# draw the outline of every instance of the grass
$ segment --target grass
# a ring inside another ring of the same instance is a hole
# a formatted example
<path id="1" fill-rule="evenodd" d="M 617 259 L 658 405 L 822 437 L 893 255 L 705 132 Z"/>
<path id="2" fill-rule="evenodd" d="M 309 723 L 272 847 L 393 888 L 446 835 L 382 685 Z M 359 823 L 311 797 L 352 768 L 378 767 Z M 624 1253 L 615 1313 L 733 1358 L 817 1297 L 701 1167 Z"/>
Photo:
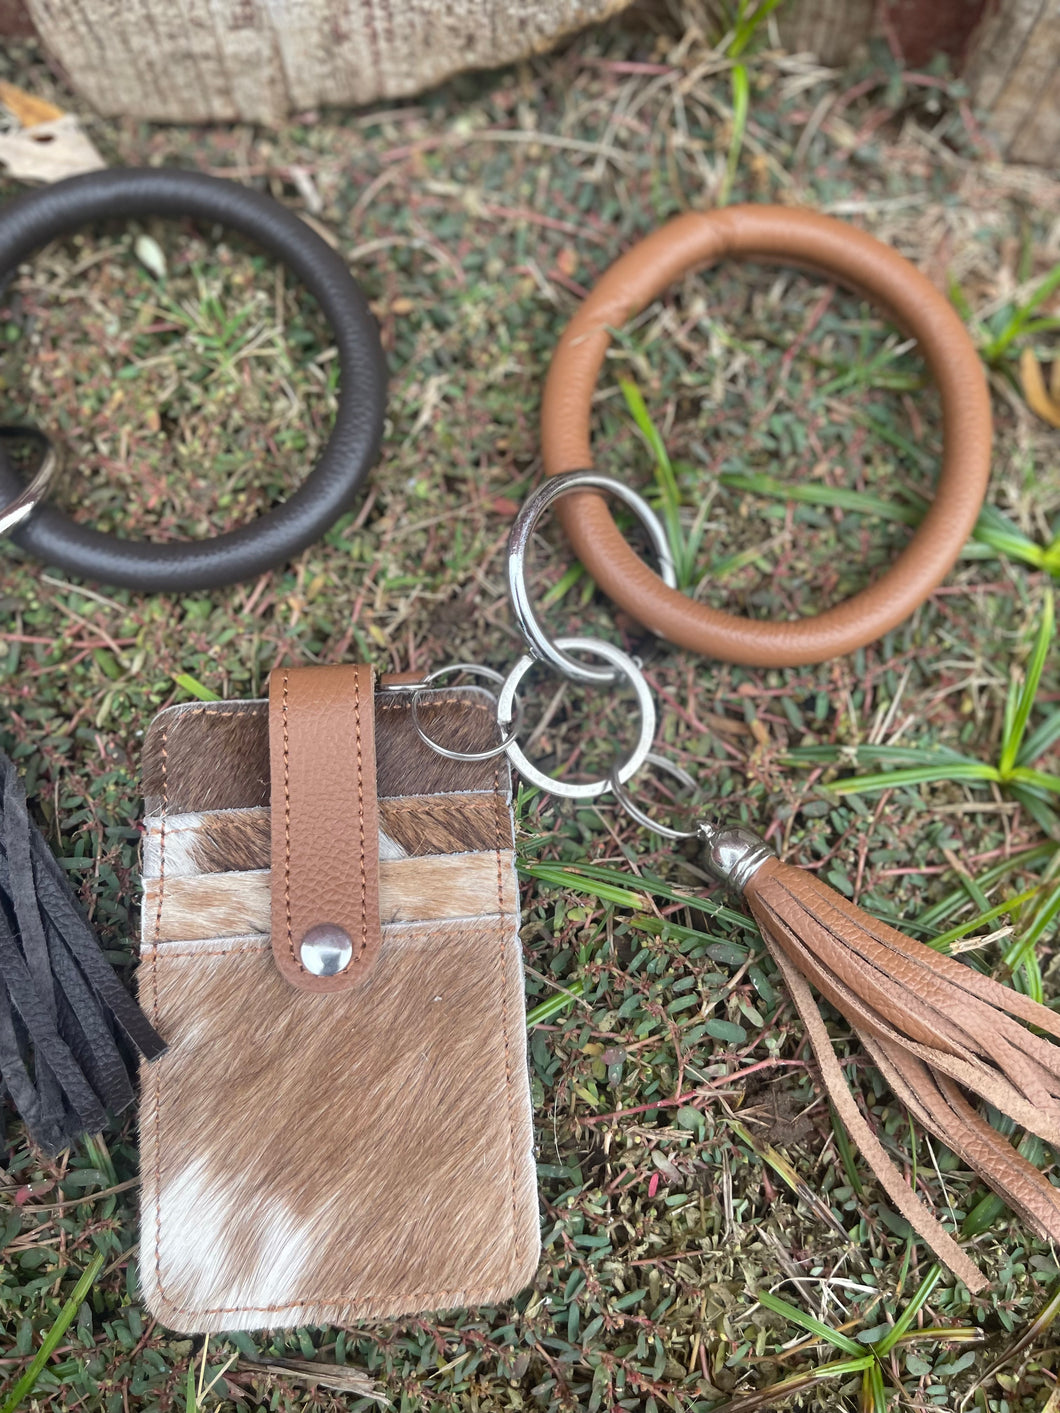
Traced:
<path id="1" fill-rule="evenodd" d="M 1030 335 L 1060 331 L 1060 318 L 1051 315 L 1035 318 L 1035 314 L 1060 288 L 1060 261 L 1048 273 L 1029 290 L 1025 297 L 1006 304 L 981 328 L 980 352 L 985 362 L 992 367 L 1003 367 L 1012 355 L 1017 341 Z M 952 287 L 951 292 L 959 308 L 964 302 L 960 288 Z"/>
<path id="2" fill-rule="evenodd" d="M 863 1413 L 880 1413 L 888 1407 L 887 1385 L 894 1369 L 889 1356 L 903 1345 L 918 1345 L 937 1340 L 949 1344 L 982 1344 L 983 1332 L 973 1325 L 911 1330 L 914 1321 L 927 1302 L 944 1272 L 937 1263 L 928 1270 L 920 1285 L 893 1322 L 862 1329 L 854 1337 L 828 1325 L 768 1291 L 759 1292 L 758 1303 L 846 1355 L 845 1359 L 835 1360 L 777 1382 L 768 1393 L 735 1399 L 716 1412 L 731 1413 L 769 1406 L 778 1396 L 786 1396 L 830 1379 L 848 1379 L 853 1375 L 861 1374 L 860 1407 Z M 905 1368 L 938 1375 L 943 1360 L 931 1361 L 918 1349 L 906 1355 Z M 974 1354 L 955 1358 L 948 1350 L 944 1357 L 957 1373 L 974 1362 Z M 894 1382 L 902 1393 L 900 1378 Z"/>
<path id="3" fill-rule="evenodd" d="M 768 475 L 749 473 L 725 473 L 723 483 L 728 487 L 781 500 L 790 500 L 882 518 L 915 528 L 922 518 L 927 504 L 918 496 L 911 496 L 905 501 L 888 501 L 859 491 L 837 486 L 788 485 Z M 1040 544 L 1019 529 L 994 506 L 985 505 L 962 555 L 966 558 L 1010 558 L 1044 571 L 1054 578 L 1060 578 L 1060 530 L 1052 536 L 1047 544 Z"/>
<path id="4" fill-rule="evenodd" d="M 859 793 L 957 779 L 1009 788 L 1047 832 L 1054 833 L 1058 823 L 1053 804 L 1060 791 L 1060 775 L 1038 769 L 1036 763 L 1060 742 L 1060 709 L 1049 712 L 1028 737 L 1027 729 L 1039 695 L 1043 671 L 1055 642 L 1055 611 L 1052 590 L 1045 591 L 1041 616 L 1023 679 L 1013 674 L 1006 694 L 997 761 L 992 763 L 975 759 L 945 747 L 872 745 L 809 746 L 795 749 L 789 758 L 796 762 L 819 764 L 850 761 L 852 754 L 871 763 L 903 762 L 902 768 L 830 782 L 836 794 Z"/>
<path id="5" fill-rule="evenodd" d="M 738 0 L 735 11 L 729 16 L 723 39 L 726 55 L 732 62 L 730 81 L 732 108 L 731 131 L 724 173 L 718 195 L 718 205 L 724 205 L 728 201 L 735 183 L 748 122 L 751 91 L 751 75 L 747 64 L 742 57 L 751 47 L 768 17 L 778 8 L 782 0 Z"/>
<path id="6" fill-rule="evenodd" d="M 940 1275 L 876 1191 L 816 1091 L 796 1023 L 749 919 L 710 892 L 693 855 L 658 845 L 608 808 L 560 807 L 524 790 L 517 799 L 544 1258 L 535 1284 L 510 1305 L 359 1328 L 187 1340 L 152 1324 L 138 1302 L 135 1127 L 126 1114 L 105 1141 L 46 1163 L 12 1131 L 0 1193 L 0 1403 L 38 1363 L 33 1406 L 112 1412 L 129 1408 L 430 1410 L 708 1410 L 751 1403 L 808 1410 L 975 1407 L 993 1413 L 1037 1413 L 1055 1390 L 1055 1256 L 907 1120 L 857 1053 L 844 1058 L 880 1138 L 940 1213 L 966 1224 L 994 1284 L 981 1302 Z M 5 549 L 0 587 L 0 743 L 18 758 L 42 821 L 120 969 L 130 974 L 135 925 L 139 742 L 147 720 L 168 701 L 256 696 L 276 662 L 368 659 L 385 669 L 510 659 L 516 646 L 503 594 L 502 543 L 517 505 L 540 473 L 536 415 L 546 360 L 578 300 L 618 251 L 676 211 L 729 199 L 804 202 L 859 222 L 959 289 L 979 337 L 997 337 L 1056 264 L 1060 187 L 1051 176 L 987 162 L 958 85 L 879 83 L 875 69 L 840 77 L 768 50 L 768 27 L 743 8 L 747 44 L 710 48 L 700 11 L 620 19 L 541 60 L 361 113 L 301 114 L 282 132 L 85 122 L 109 161 L 165 161 L 232 173 L 302 210 L 304 184 L 375 308 L 394 372 L 384 458 L 363 504 L 295 564 L 220 593 L 152 598 L 71 583 Z M 946 584 L 906 625 L 847 659 L 802 670 L 758 672 L 694 659 L 648 637 L 592 590 L 552 525 L 530 574 L 554 625 L 607 635 L 641 656 L 664 705 L 660 746 L 695 775 L 710 805 L 767 831 L 781 849 L 869 908 L 1052 1001 L 1060 876 L 1051 787 L 1029 795 L 1015 770 L 1059 774 L 1057 656 L 1042 647 L 1060 511 L 1055 434 L 1029 415 L 1007 373 L 1023 345 L 1050 355 L 1056 292 L 1041 295 L 996 365 L 994 507 Z M 683 554 L 684 583 L 701 601 L 757 617 L 786 618 L 860 589 L 900 550 L 931 491 L 942 433 L 916 352 L 858 299 L 804 274 L 730 265 L 681 282 L 616 339 L 596 400 L 596 463 L 652 494 Z M 5 292 L 0 310 L 0 420 L 40 421 L 67 449 L 66 503 L 79 517 L 135 535 L 199 535 L 241 522 L 294 487 L 323 442 L 334 406 L 334 360 L 316 310 L 252 249 L 153 224 L 137 231 L 105 227 L 47 252 Z M 536 752 L 547 765 L 606 770 L 623 706 L 543 683 Z M 903 781 L 882 749 L 952 755 L 1007 776 Z M 0 55 L 2 75 L 66 102 L 40 53 L 24 46 Z M 871 769 L 889 778 L 873 792 L 832 789 Z M 853 1354 L 807 1329 L 808 1318 L 857 1345 Z M 1036 1140 L 1022 1146 L 1034 1162 L 1053 1161 Z"/>
<path id="7" fill-rule="evenodd" d="M 77 1316 L 103 1266 L 105 1258 L 102 1252 L 97 1251 L 76 1284 L 70 1297 L 66 1300 L 25 1372 L 20 1376 L 10 1389 L 0 1407 L 0 1413 L 14 1413 L 31 1394 L 41 1373 L 56 1350 L 70 1325 Z"/>

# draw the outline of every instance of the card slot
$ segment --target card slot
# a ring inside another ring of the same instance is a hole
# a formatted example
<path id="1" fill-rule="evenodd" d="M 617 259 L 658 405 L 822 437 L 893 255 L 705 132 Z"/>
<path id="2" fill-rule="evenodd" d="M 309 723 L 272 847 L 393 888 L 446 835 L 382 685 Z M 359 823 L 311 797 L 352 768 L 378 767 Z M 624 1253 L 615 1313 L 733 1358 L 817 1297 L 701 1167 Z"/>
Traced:
<path id="1" fill-rule="evenodd" d="M 144 742 L 142 777 L 147 813 L 180 813 L 263 806 L 269 804 L 268 702 L 187 703 L 163 710 L 152 722 Z M 471 790 L 510 798 L 510 771 L 504 758 L 475 762 L 448 760 L 421 741 L 411 715 L 411 694 L 382 693 L 375 699 L 377 788 L 380 798 L 462 793 Z M 493 699 L 478 687 L 424 691 L 419 716 L 426 731 L 436 730 L 454 749 L 482 749 L 495 731 Z"/>
<path id="2" fill-rule="evenodd" d="M 265 932 L 197 939 L 180 939 L 144 944 L 139 952 L 142 961 L 166 958 L 220 956 L 249 951 L 271 951 L 271 936 Z M 444 942 L 444 928 L 470 929 L 484 922 L 493 924 L 497 918 L 457 917 L 439 923 L 434 920 L 387 923 L 382 926 L 382 948 L 433 948 L 440 945 L 439 938 Z"/>
<path id="3" fill-rule="evenodd" d="M 147 817 L 144 822 L 142 873 L 145 879 L 156 878 L 162 873 L 163 855 L 166 875 L 171 878 L 265 869 L 271 866 L 271 810 L 265 806 L 171 815 Z M 380 800 L 380 859 L 390 861 L 406 858 L 483 851 L 514 845 L 508 806 L 494 795 L 478 792 L 454 796 L 407 796 Z"/>
<path id="4" fill-rule="evenodd" d="M 474 852 L 379 861 L 380 916 L 382 924 L 494 916 L 519 909 L 513 852 L 506 850 L 495 853 Z M 165 886 L 162 890 L 158 879 L 145 879 L 142 940 L 144 944 L 271 932 L 270 870 L 261 870 L 175 877 L 169 874 L 167 859 Z"/>

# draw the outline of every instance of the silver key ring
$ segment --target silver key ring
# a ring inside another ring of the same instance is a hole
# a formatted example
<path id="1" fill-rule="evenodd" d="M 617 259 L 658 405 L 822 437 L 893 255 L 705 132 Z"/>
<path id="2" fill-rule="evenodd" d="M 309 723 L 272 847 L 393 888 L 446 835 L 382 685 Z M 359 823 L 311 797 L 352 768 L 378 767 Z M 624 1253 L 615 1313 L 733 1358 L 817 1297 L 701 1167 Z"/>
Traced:
<path id="1" fill-rule="evenodd" d="M 668 587 L 676 588 L 676 573 L 667 535 L 662 523 L 640 495 L 618 480 L 590 470 L 560 474 L 545 481 L 524 504 L 513 524 L 508 543 L 508 588 L 515 619 L 534 656 L 552 666 L 564 676 L 581 683 L 596 684 L 615 682 L 625 671 L 595 668 L 580 663 L 561 650 L 561 640 L 554 640 L 542 626 L 532 606 L 526 582 L 526 559 L 530 541 L 542 514 L 556 500 L 573 491 L 586 488 L 608 491 L 629 506 L 648 535 L 659 563 L 661 577 Z"/>
<path id="2" fill-rule="evenodd" d="M 526 780 L 549 793 L 571 799 L 593 799 L 612 789 L 612 777 L 622 783 L 631 778 L 648 757 L 656 729 L 656 713 L 653 695 L 637 664 L 625 652 L 603 641 L 584 637 L 563 637 L 556 640 L 556 648 L 565 654 L 569 650 L 585 652 L 602 658 L 617 669 L 617 674 L 628 678 L 634 689 L 640 716 L 640 731 L 636 744 L 625 762 L 604 779 L 581 783 L 564 782 L 546 774 L 533 765 L 514 741 L 505 749 L 509 759 Z M 539 659 L 532 653 L 527 653 L 517 661 L 504 680 L 498 699 L 498 718 L 503 730 L 509 726 L 516 706 L 516 691 L 523 678 Z"/>
<path id="3" fill-rule="evenodd" d="M 0 437 L 23 440 L 30 439 L 43 444 L 44 450 L 40 466 L 24 491 L 0 509 L 0 539 L 5 538 L 26 521 L 46 498 L 57 480 L 60 467 L 59 458 L 50 439 L 36 428 L 12 425 L 0 427 Z"/>
<path id="4" fill-rule="evenodd" d="M 620 806 L 640 825 L 667 840 L 680 841 L 700 837 L 701 826 L 690 830 L 678 830 L 655 821 L 635 803 L 625 784 L 616 771 L 612 771 L 609 783 L 610 788 Z M 648 752 L 644 762 L 669 775 L 686 787 L 694 791 L 698 787 L 695 781 L 681 766 L 654 752 Z"/>
<path id="5" fill-rule="evenodd" d="M 411 714 L 413 724 L 421 740 L 439 755 L 451 760 L 474 762 L 492 759 L 510 750 L 514 746 L 522 717 L 521 705 L 517 703 L 513 721 L 504 716 L 498 703 L 498 723 L 502 728 L 502 739 L 496 746 L 477 752 L 458 751 L 442 745 L 429 736 L 419 719 L 419 710 L 422 693 L 442 678 L 455 673 L 462 673 L 479 676 L 501 687 L 506 680 L 502 674 L 491 668 L 479 664 L 454 663 L 429 673 L 415 687 L 400 687 L 392 690 L 412 691 Z"/>

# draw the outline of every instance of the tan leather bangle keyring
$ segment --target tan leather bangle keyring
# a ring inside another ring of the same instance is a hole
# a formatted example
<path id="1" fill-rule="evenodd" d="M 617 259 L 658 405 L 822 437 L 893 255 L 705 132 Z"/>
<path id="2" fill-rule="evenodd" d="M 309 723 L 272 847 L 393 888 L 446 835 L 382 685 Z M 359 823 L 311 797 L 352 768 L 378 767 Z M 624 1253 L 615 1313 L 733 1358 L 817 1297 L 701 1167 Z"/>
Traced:
<path id="1" fill-rule="evenodd" d="M 718 659 L 758 666 L 802 666 L 847 653 L 877 638 L 904 620 L 947 575 L 974 525 L 985 494 L 991 453 L 991 415 L 985 373 L 965 328 L 945 297 L 905 258 L 858 229 L 813 212 L 776 207 L 747 205 L 679 216 L 635 246 L 607 270 L 570 322 L 553 356 L 546 383 L 541 416 L 544 462 L 547 475 L 591 467 L 590 434 L 591 398 L 612 334 L 685 272 L 729 257 L 772 260 L 819 272 L 867 296 L 916 338 L 941 394 L 945 451 L 935 499 L 913 538 L 888 571 L 873 585 L 820 615 L 782 623 L 747 620 L 709 608 L 670 588 L 632 551 L 617 530 L 602 496 L 582 491 L 563 499 L 557 510 L 576 553 L 602 589 L 638 621 L 678 645 Z"/>

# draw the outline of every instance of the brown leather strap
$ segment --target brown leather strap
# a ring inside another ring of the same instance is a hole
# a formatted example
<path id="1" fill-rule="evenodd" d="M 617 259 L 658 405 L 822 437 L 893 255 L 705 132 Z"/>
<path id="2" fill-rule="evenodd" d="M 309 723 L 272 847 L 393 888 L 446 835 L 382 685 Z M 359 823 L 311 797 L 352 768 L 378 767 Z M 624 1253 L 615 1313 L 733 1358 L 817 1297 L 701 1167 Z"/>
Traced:
<path id="1" fill-rule="evenodd" d="M 963 324 L 944 296 L 905 258 L 856 228 L 810 211 L 748 205 L 680 216 L 647 237 L 608 269 L 571 321 L 555 351 L 546 382 L 541 417 L 544 462 L 547 475 L 591 467 L 590 424 L 592 393 L 613 334 L 684 272 L 728 257 L 769 259 L 818 271 L 862 292 L 894 316 L 917 339 L 941 394 L 944 425 L 944 455 L 936 498 L 910 544 L 876 584 L 820 615 L 782 624 L 751 621 L 716 611 L 670 588 L 630 549 L 616 528 L 604 499 L 594 492 L 577 492 L 559 502 L 559 515 L 576 552 L 602 589 L 640 622 L 676 644 L 718 659 L 760 666 L 802 666 L 853 651 L 897 626 L 937 587 L 953 565 L 977 518 L 987 487 L 992 437 L 989 395 L 983 368 Z"/>
<path id="2" fill-rule="evenodd" d="M 366 665 L 276 669 L 270 677 L 269 715 L 272 837 L 272 949 L 278 969 L 296 988 L 331 993 L 358 984 L 371 967 L 381 943 L 378 872 L 379 836 L 374 729 L 374 671 Z M 332 975 L 316 975 L 305 965 L 303 946 L 321 940 L 339 945 L 345 936 L 353 955 L 346 967 Z"/>
<path id="3" fill-rule="evenodd" d="M 841 1067 L 833 1052 L 830 1039 L 807 982 L 768 934 L 767 943 L 792 997 L 818 1062 L 827 1092 L 846 1129 L 868 1162 L 875 1176 L 900 1213 L 954 1273 L 960 1277 L 974 1294 L 988 1283 L 982 1273 L 934 1217 L 905 1181 L 862 1114 L 844 1079 Z"/>
<path id="4" fill-rule="evenodd" d="M 743 894 L 789 987 L 819 1063 L 829 1097 L 884 1188 L 917 1231 L 974 1292 L 984 1279 L 902 1180 L 850 1094 L 807 983 L 811 983 L 844 1016 L 894 1092 L 916 1118 L 974 1170 L 1040 1234 L 1060 1241 L 1060 1192 L 973 1109 L 958 1085 L 976 1094 L 1029 1131 L 1054 1144 L 1060 1131 L 1060 1047 L 1017 1024 L 1014 1015 L 1053 1035 L 1060 1035 L 1060 1019 L 1049 1009 L 874 919 L 811 874 L 769 858 L 747 880 Z"/>

